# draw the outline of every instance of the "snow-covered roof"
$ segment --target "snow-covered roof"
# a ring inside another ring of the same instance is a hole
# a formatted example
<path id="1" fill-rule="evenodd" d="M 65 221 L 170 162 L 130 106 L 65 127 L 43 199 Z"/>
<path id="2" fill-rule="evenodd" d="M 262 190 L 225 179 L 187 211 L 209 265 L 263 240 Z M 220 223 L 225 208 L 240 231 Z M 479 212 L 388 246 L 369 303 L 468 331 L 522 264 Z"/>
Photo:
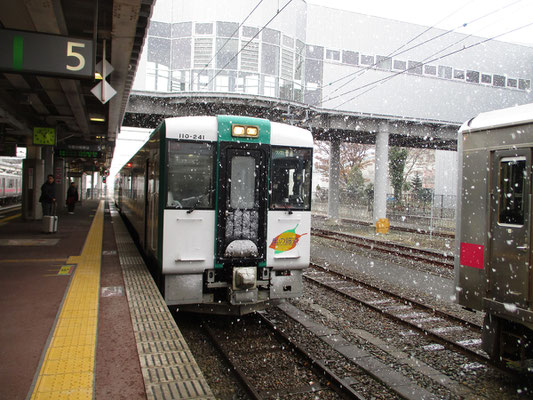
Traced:
<path id="1" fill-rule="evenodd" d="M 533 122 L 533 103 L 512 107 L 498 110 L 482 113 L 477 116 L 464 123 L 459 130 L 460 133 L 466 133 L 483 130 L 500 128 L 509 126 L 520 125 Z"/>

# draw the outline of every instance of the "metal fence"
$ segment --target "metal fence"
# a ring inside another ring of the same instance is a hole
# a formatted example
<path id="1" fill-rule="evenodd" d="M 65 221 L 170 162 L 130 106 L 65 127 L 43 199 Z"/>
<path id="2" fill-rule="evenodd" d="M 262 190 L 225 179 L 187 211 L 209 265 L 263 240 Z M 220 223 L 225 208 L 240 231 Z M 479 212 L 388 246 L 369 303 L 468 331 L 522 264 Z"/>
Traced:
<path id="1" fill-rule="evenodd" d="M 397 201 L 391 193 L 387 197 L 387 216 L 392 224 L 410 226 L 428 230 L 435 230 L 451 232 L 455 232 L 455 213 L 457 200 L 456 196 L 431 194 L 424 196 L 411 193 L 403 194 L 401 201 Z M 364 194 L 356 195 L 341 191 L 339 198 L 339 217 L 369 222 L 373 221 L 373 199 L 370 195 Z M 313 194 L 312 212 L 327 214 L 328 210 L 327 190 L 322 190 Z"/>

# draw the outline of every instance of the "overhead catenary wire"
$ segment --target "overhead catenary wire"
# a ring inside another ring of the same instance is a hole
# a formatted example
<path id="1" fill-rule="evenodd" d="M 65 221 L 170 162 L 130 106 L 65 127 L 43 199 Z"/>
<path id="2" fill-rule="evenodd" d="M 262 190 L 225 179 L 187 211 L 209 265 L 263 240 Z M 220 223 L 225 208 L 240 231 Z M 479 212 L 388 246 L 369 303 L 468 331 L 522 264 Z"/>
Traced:
<path id="1" fill-rule="evenodd" d="M 399 50 L 433 28 L 434 26 L 428 28 L 405 44 L 401 46 L 385 57 L 388 58 L 395 57 L 433 41 L 451 33 L 461 28 L 465 27 L 481 20 L 523 1 L 524 0 L 519 0 L 506 5 L 460 25 L 453 29 L 448 30 L 402 51 L 397 51 Z M 372 68 L 378 65 L 380 62 L 376 62 L 367 66 L 362 70 L 356 71 L 320 87 L 321 89 L 332 85 L 350 77 L 354 77 L 349 81 L 344 84 L 345 85 L 350 84 L 353 80 L 362 75 Z M 329 96 L 330 96 L 342 89 L 342 85 L 340 87 L 332 91 Z M 337 98 L 337 97 L 323 99 L 321 103 Z M 461 8 L 456 11 L 437 23 L 435 25 L 441 22 L 461 9 Z M 469 37 L 473 35 L 468 35 Z M 312 105 L 319 104 L 317 103 Z"/>
<path id="2" fill-rule="evenodd" d="M 224 70 L 254 39 L 273 21 L 293 0 L 289 0 L 282 8 L 278 10 L 274 16 L 251 38 L 225 65 L 217 71 L 213 77 L 205 84 L 202 86 L 207 86 Z"/>
<path id="3" fill-rule="evenodd" d="M 477 42 L 472 44 L 450 52 L 442 56 L 430 59 L 430 60 L 422 62 L 386 77 L 360 86 L 338 95 L 327 100 L 330 101 L 354 92 L 361 90 L 370 86 L 375 85 L 373 88 L 377 87 L 379 84 L 394 78 L 395 77 L 403 74 L 413 69 L 442 59 L 480 45 L 500 37 L 528 27 L 533 26 L 533 22 L 529 23 L 505 32 Z M 337 107 L 337 108 L 358 97 L 363 94 L 360 94 L 347 100 Z M 441 50 L 430 56 L 430 57 L 443 51 Z"/>
<path id="4" fill-rule="evenodd" d="M 235 35 L 239 31 L 242 26 L 255 11 L 264 0 L 260 0 L 257 4 L 250 12 L 246 17 L 239 25 L 231 35 L 232 36 L 228 37 L 221 47 L 218 49 L 208 63 L 205 64 L 205 65 L 199 73 L 198 71 L 198 76 L 200 76 L 208 67 L 213 61 L 220 52 L 226 45 Z"/>

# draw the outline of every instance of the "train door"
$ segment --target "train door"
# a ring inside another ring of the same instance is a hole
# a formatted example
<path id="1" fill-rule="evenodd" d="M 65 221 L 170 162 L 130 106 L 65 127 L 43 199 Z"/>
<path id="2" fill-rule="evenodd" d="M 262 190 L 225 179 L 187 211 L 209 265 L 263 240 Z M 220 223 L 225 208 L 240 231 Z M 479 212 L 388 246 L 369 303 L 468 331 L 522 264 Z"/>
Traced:
<path id="1" fill-rule="evenodd" d="M 531 269 L 530 261 L 531 249 L 531 222 L 530 218 L 531 204 L 531 149 L 526 149 L 509 151 L 495 151 L 492 164 L 491 210 L 492 214 L 490 232 L 491 244 L 488 288 L 490 297 L 499 302 L 510 304 L 514 304 L 519 307 L 526 307 L 530 295 Z"/>
<path id="2" fill-rule="evenodd" d="M 244 146 L 238 149 L 235 143 L 222 143 L 220 152 L 221 158 L 220 162 L 218 210 L 217 245 L 217 259 L 219 263 L 231 258 L 234 263 L 239 263 L 239 259 L 243 261 L 253 259 L 259 261 L 265 259 L 266 221 L 267 201 L 267 160 L 266 151 L 259 146 Z"/>
<path id="3" fill-rule="evenodd" d="M 157 250 L 157 240 L 158 218 L 158 192 L 157 188 L 158 182 L 158 178 L 157 174 L 159 170 L 159 157 L 157 152 L 151 160 L 147 161 L 147 165 L 146 169 L 147 173 L 147 184 L 146 199 L 147 203 L 146 222 L 146 248 L 149 253 L 156 254 Z"/>

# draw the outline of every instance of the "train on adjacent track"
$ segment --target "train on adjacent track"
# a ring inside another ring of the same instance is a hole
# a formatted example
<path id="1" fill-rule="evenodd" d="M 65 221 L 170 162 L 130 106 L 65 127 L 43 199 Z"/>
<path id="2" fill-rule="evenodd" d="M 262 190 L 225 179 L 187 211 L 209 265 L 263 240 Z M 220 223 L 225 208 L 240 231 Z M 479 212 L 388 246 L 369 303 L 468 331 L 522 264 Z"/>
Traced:
<path id="1" fill-rule="evenodd" d="M 483 348 L 493 360 L 523 369 L 533 369 L 533 296 L 532 243 L 533 219 L 532 214 L 533 103 L 520 106 L 484 113 L 468 121 L 460 128 L 458 144 L 460 173 L 459 194 L 461 201 L 458 208 L 456 241 L 455 282 L 457 302 L 467 308 L 485 312 L 485 317 L 482 338 Z"/>
<path id="2" fill-rule="evenodd" d="M 302 273 L 310 261 L 311 203 L 311 179 L 313 156 L 313 139 L 309 131 L 293 126 L 257 118 L 234 116 L 196 116 L 165 119 L 143 146 L 120 171 L 115 180 L 115 202 L 130 226 L 159 286 L 167 305 L 178 306 L 180 310 L 227 314 L 242 314 L 262 308 L 269 302 L 302 294 Z"/>
<path id="3" fill-rule="evenodd" d="M 12 204 L 17 204 L 21 202 L 22 196 L 22 178 L 21 174 L 13 172 L 0 172 L 0 206 L 4 206 Z"/>

